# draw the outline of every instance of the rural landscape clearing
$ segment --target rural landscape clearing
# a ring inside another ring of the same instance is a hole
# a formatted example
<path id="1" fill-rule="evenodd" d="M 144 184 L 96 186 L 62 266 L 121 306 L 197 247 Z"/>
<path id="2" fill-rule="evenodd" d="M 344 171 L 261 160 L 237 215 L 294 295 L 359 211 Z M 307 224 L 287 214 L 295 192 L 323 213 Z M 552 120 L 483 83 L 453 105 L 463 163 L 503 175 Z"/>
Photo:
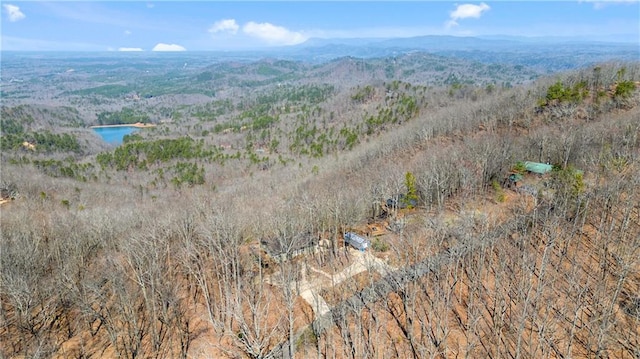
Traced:
<path id="1" fill-rule="evenodd" d="M 311 39 L 291 45 L 257 50 L 156 52 L 2 51 L 0 135 L 0 358 L 640 358 L 640 43 L 635 42 L 442 36 L 382 39 Z M 451 11 L 449 28 L 465 19 Z M 242 33 L 229 21 L 215 24 Z"/>

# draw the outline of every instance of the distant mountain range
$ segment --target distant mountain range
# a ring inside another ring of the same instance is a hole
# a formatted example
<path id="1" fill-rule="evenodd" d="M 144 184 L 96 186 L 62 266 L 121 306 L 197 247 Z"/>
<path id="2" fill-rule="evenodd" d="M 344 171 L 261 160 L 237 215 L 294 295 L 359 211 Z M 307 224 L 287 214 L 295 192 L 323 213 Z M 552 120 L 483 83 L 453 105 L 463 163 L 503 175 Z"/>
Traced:
<path id="1" fill-rule="evenodd" d="M 609 61 L 640 61 L 640 40 L 631 35 L 603 36 L 596 38 L 570 37 L 524 37 L 499 35 L 476 37 L 435 36 L 384 39 L 378 38 L 322 39 L 313 38 L 300 45 L 275 49 L 263 50 L 271 56 L 300 60 L 320 62 L 347 56 L 367 58 L 395 56 L 413 52 L 425 52 L 445 56 L 463 58 L 488 63 L 500 63 L 531 66 L 553 71 L 580 67 L 593 63 Z"/>
<path id="2" fill-rule="evenodd" d="M 465 37 L 437 35 L 403 38 L 338 38 L 330 39 L 312 38 L 301 44 L 293 46 L 236 51 L 215 51 L 163 53 L 143 52 L 139 53 L 105 52 L 101 56 L 112 58 L 152 58 L 175 59 L 182 67 L 187 61 L 191 66 L 202 62 L 221 61 L 254 61 L 267 58 L 321 63 L 344 57 L 369 58 L 379 58 L 399 56 L 412 53 L 419 52 L 480 62 L 486 64 L 498 64 L 527 66 L 540 73 L 549 73 L 588 66 L 593 64 L 614 61 L 640 61 L 640 40 L 633 35 L 603 35 L 596 38 L 574 37 L 526 37 L 499 35 L 472 37 Z M 88 54 L 75 52 L 65 53 L 43 53 L 44 59 L 58 56 L 63 58 L 84 57 Z M 11 52 L 3 52 L 3 56 L 17 56 Z M 27 53 L 27 56 L 33 56 L 37 53 Z"/>
<path id="3" fill-rule="evenodd" d="M 508 40 L 531 43 L 531 42 L 554 43 L 593 42 L 624 43 L 634 44 L 638 45 L 640 42 L 640 37 L 636 34 L 611 34 L 607 35 L 599 35 L 595 37 L 591 36 L 575 36 L 571 37 L 563 36 L 528 37 L 522 36 L 496 35 L 478 36 L 478 38 L 494 40 Z"/>
<path id="4" fill-rule="evenodd" d="M 402 38 L 335 38 L 331 39 L 321 38 L 311 38 L 296 47 L 308 47 L 332 45 L 375 46 L 409 46 L 440 45 L 445 44 L 449 46 L 469 45 L 476 46 L 480 44 L 497 44 L 499 43 L 512 45 L 523 44 L 578 43 L 612 43 L 633 45 L 640 46 L 640 39 L 637 35 L 631 34 L 620 34 L 618 35 L 600 35 L 596 37 L 576 36 L 569 37 L 565 36 L 556 36 L 534 37 L 503 35 L 487 35 L 472 37 L 455 36 L 445 35 L 430 35 Z"/>
<path id="5" fill-rule="evenodd" d="M 499 35 L 472 37 L 464 37 L 441 35 L 431 35 L 415 37 L 383 39 L 384 38 L 359 38 L 337 39 L 326 39 L 312 38 L 299 45 L 281 49 L 283 50 L 302 51 L 317 48 L 327 49 L 328 48 L 361 50 L 364 48 L 381 50 L 386 49 L 407 51 L 412 50 L 428 50 L 433 51 L 464 50 L 501 51 L 535 47 L 540 48 L 545 48 L 549 46 L 556 46 L 560 43 L 575 46 L 604 45 L 621 49 L 640 50 L 640 40 L 632 35 L 607 35 L 596 38 L 576 37 L 527 37 Z"/>

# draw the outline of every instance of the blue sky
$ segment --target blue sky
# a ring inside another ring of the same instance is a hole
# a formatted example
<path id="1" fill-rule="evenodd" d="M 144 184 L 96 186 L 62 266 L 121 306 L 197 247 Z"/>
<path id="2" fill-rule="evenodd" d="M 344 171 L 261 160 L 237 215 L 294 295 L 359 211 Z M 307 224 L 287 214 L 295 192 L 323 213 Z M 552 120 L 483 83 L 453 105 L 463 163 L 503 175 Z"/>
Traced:
<path id="1" fill-rule="evenodd" d="M 188 50 L 193 51 L 251 49 L 298 44 L 310 38 L 406 37 L 425 35 L 479 36 L 486 35 L 537 36 L 576 36 L 596 39 L 609 38 L 631 39 L 640 42 L 640 1 L 636 0 L 514 1 L 455 2 L 447 1 L 410 1 L 406 2 L 360 1 L 353 2 L 337 1 L 320 2 L 308 1 L 270 1 L 248 2 L 196 1 L 192 2 L 162 1 L 69 1 L 59 2 L 2 0 L 1 50 L 117 51 L 135 50 L 152 51 Z"/>

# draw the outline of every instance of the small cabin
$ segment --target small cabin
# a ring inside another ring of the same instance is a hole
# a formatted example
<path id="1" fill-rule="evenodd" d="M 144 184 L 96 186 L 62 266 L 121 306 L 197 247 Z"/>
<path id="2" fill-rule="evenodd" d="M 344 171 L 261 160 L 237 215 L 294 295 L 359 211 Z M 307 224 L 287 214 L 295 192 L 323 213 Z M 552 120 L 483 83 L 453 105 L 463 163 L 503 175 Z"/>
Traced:
<path id="1" fill-rule="evenodd" d="M 545 174 L 552 171 L 552 165 L 543 163 L 532 162 L 526 161 L 528 162 L 524 162 L 525 167 L 528 172 L 535 173 L 541 175 Z"/>
<path id="2" fill-rule="evenodd" d="M 345 243 L 350 245 L 356 249 L 363 251 L 367 249 L 370 245 L 370 241 L 352 232 L 348 232 L 344 234 Z"/>

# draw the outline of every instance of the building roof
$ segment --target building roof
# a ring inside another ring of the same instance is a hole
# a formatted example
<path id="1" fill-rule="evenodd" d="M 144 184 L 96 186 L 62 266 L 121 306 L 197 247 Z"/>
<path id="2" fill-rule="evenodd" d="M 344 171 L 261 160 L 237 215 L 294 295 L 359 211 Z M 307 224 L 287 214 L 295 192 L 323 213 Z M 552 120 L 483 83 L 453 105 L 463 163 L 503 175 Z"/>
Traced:
<path id="1" fill-rule="evenodd" d="M 366 243 L 367 241 L 366 239 L 352 232 L 348 232 L 344 234 L 345 239 L 349 239 L 357 243 Z"/>
<path id="2" fill-rule="evenodd" d="M 527 171 L 539 174 L 544 174 L 550 172 L 552 169 L 552 165 L 542 163 L 532 162 L 528 161 L 524 163 Z"/>

